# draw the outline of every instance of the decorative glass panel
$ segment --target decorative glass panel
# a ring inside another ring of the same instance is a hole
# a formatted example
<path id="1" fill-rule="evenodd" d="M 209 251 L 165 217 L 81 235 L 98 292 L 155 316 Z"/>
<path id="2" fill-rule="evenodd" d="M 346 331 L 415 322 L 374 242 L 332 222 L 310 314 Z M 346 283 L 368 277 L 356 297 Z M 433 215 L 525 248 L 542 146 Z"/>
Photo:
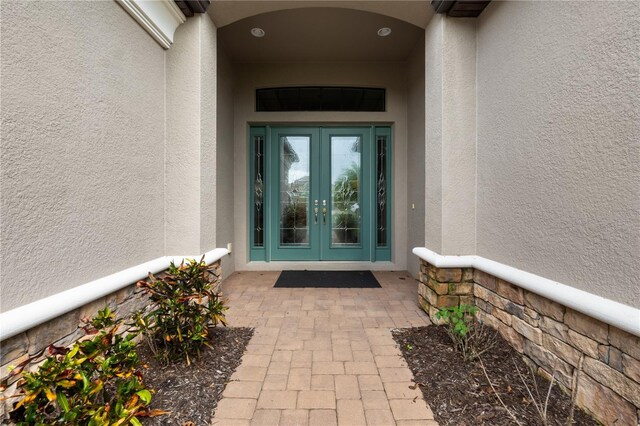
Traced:
<path id="1" fill-rule="evenodd" d="M 308 221 L 310 170 L 310 138 L 306 136 L 289 136 L 280 138 L 280 189 L 280 246 L 309 246 L 309 226 Z"/>
<path id="2" fill-rule="evenodd" d="M 377 140 L 376 191 L 376 232 L 377 236 L 376 241 L 377 247 L 383 247 L 387 246 L 387 196 L 387 136 L 378 136 Z"/>
<path id="3" fill-rule="evenodd" d="M 361 225 L 360 194 L 361 160 L 361 138 L 353 136 L 333 136 L 331 140 L 331 210 L 332 246 L 356 246 L 360 244 Z"/>
<path id="4" fill-rule="evenodd" d="M 254 220 L 254 239 L 253 243 L 254 247 L 264 247 L 264 168 L 265 164 L 264 147 L 264 136 L 254 136 L 254 168 L 253 172 L 254 180 L 253 184 L 254 190 L 253 198 Z"/>

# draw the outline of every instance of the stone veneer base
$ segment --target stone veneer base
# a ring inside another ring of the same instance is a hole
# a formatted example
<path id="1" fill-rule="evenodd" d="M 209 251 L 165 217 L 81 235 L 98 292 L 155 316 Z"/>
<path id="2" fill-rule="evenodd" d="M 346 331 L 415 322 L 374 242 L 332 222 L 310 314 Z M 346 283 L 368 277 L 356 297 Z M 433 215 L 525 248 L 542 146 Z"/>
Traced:
<path id="1" fill-rule="evenodd" d="M 34 358 L 30 365 L 35 368 L 46 356 L 45 351 L 50 344 L 58 346 L 70 346 L 82 337 L 84 333 L 80 327 L 83 319 L 90 318 L 106 306 L 110 306 L 119 317 L 124 317 L 145 306 L 148 302 L 148 298 L 142 289 L 138 289 L 133 282 L 132 284 L 118 291 L 94 301 L 10 338 L 0 342 L 0 382 L 6 379 L 8 375 L 10 366 L 15 366 L 29 359 Z M 212 280 L 215 280 L 218 291 L 220 291 L 222 273 L 219 259 L 207 267 Z M 0 401 L 0 423 L 7 418 L 15 400 L 10 398 L 4 401 Z M 0 394 L 0 398 L 10 397 L 16 393 L 17 376 L 8 382 L 8 388 Z M 162 277 L 163 272 L 154 275 L 158 278 Z"/>
<path id="2" fill-rule="evenodd" d="M 568 391 L 572 391 L 574 373 L 582 357 L 583 361 L 577 388 L 577 405 L 593 415 L 597 419 L 607 425 L 640 425 L 640 338 L 476 269 L 470 268 L 438 268 L 421 259 L 418 293 L 418 302 L 436 324 L 435 313 L 441 308 L 473 303 L 479 308 L 478 315 L 479 320 L 497 330 L 525 359 L 539 373 L 548 377 L 555 371 L 556 380 Z"/>

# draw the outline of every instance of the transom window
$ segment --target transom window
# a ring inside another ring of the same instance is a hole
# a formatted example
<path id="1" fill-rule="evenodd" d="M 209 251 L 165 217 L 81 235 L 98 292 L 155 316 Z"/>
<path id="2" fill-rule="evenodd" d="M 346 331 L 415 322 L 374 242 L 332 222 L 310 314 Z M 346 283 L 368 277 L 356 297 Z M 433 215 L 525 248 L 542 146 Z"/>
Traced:
<path id="1" fill-rule="evenodd" d="M 256 90 L 256 111 L 263 112 L 308 111 L 338 111 L 361 112 L 385 112 L 386 91 L 382 88 L 334 87 L 282 87 L 280 88 L 265 88 Z"/>

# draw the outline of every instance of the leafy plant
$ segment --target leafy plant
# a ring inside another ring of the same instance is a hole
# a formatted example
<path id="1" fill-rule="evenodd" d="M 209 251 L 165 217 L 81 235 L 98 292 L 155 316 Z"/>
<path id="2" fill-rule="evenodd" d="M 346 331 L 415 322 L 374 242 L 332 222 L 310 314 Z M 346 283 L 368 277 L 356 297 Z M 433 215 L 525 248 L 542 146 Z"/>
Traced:
<path id="1" fill-rule="evenodd" d="M 436 318 L 444 321 L 450 326 L 448 327 L 450 334 L 454 338 L 454 342 L 464 339 L 472 328 L 475 315 L 477 312 L 478 308 L 474 306 L 463 304 L 458 306 L 440 309 L 436 314 Z"/>
<path id="2" fill-rule="evenodd" d="M 472 360 L 492 347 L 495 342 L 495 333 L 490 335 L 487 328 L 476 320 L 477 307 L 464 304 L 458 306 L 440 309 L 436 314 L 436 318 L 444 321 L 447 325 L 447 332 L 451 339 L 455 348 L 461 352 L 465 360 Z"/>
<path id="3" fill-rule="evenodd" d="M 136 351 L 135 334 L 117 333 L 124 320 L 117 319 L 107 306 L 84 327 L 89 337 L 76 343 L 70 348 L 49 345 L 49 355 L 35 372 L 21 372 L 31 359 L 12 371 L 11 376 L 23 373 L 17 385 L 22 394 L 12 413 L 13 418 L 19 425 L 50 424 L 122 425 L 126 424 L 141 425 L 138 417 L 158 415 L 165 412 L 147 409 L 152 397 L 152 392 L 144 386 L 141 370 L 141 364 Z"/>
<path id="4" fill-rule="evenodd" d="M 133 323 L 145 335 L 152 350 L 159 360 L 167 362 L 183 358 L 190 364 L 191 357 L 199 355 L 203 347 L 208 344 L 207 339 L 209 328 L 221 324 L 226 326 L 224 313 L 228 308 L 215 289 L 217 278 L 209 272 L 203 257 L 200 261 L 189 260 L 176 267 L 172 261 L 167 274 L 160 279 L 149 273 L 149 280 L 140 281 L 136 284 L 150 295 L 151 303 L 147 310 L 136 312 Z"/>

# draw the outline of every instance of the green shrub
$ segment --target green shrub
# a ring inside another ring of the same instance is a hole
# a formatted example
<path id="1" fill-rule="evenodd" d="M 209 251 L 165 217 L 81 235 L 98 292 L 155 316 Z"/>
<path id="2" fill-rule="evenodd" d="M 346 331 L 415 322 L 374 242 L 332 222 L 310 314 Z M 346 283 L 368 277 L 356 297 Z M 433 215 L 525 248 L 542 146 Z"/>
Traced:
<path id="1" fill-rule="evenodd" d="M 138 417 L 157 415 L 164 412 L 147 410 L 153 394 L 144 385 L 135 343 L 135 334 L 117 333 L 123 323 L 123 319 L 117 319 L 107 306 L 89 322 L 85 330 L 92 337 L 75 343 L 71 348 L 48 346 L 49 355 L 35 372 L 21 372 L 27 361 L 13 371 L 12 375 L 23 373 L 17 385 L 22 394 L 11 416 L 19 425 L 44 424 L 121 425 L 127 424 L 140 425 Z"/>
<path id="2" fill-rule="evenodd" d="M 473 321 L 478 309 L 474 306 L 463 304 L 458 306 L 440 309 L 436 314 L 436 318 L 443 320 L 448 324 L 448 328 L 450 333 L 455 342 L 465 338 L 469 332 L 473 327 Z"/>
<path id="3" fill-rule="evenodd" d="M 464 304 L 458 306 L 440 309 L 436 314 L 436 318 L 446 322 L 447 332 L 453 343 L 454 347 L 462 353 L 465 360 L 470 360 L 475 358 L 485 352 L 495 344 L 495 333 L 489 333 L 487 328 L 476 320 L 477 307 Z"/>
<path id="4" fill-rule="evenodd" d="M 177 268 L 172 261 L 168 272 L 163 278 L 157 278 L 150 273 L 149 280 L 140 281 L 136 284 L 148 293 L 152 304 L 145 310 L 134 315 L 134 323 L 146 337 L 151 349 L 159 360 L 167 362 L 183 358 L 190 364 L 191 357 L 199 355 L 204 345 L 208 345 L 207 338 L 210 329 L 219 323 L 226 326 L 224 313 L 228 308 L 215 290 L 217 279 L 209 273 L 203 257 L 200 261 L 190 260 L 185 264 L 184 260 Z"/>

